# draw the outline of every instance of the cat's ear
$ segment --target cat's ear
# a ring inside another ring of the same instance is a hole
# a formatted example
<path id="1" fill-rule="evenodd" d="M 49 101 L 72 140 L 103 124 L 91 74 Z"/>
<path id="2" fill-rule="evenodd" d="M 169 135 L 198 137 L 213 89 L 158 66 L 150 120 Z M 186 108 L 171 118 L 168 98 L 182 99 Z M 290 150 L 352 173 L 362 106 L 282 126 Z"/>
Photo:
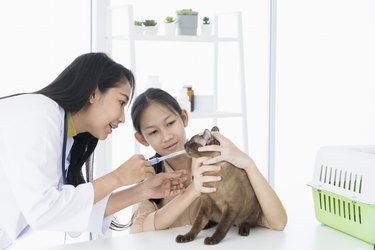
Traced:
<path id="1" fill-rule="evenodd" d="M 211 137 L 211 132 L 207 129 L 206 128 L 202 135 L 204 139 L 204 140 L 209 141 L 209 140 Z"/>
<path id="2" fill-rule="evenodd" d="M 148 145 L 149 147 L 149 145 L 145 139 L 144 138 L 142 134 L 138 132 L 137 131 L 134 135 L 137 141 L 141 143 L 143 145 L 147 147 Z"/>
<path id="3" fill-rule="evenodd" d="M 215 131 L 219 132 L 219 128 L 217 126 L 213 126 L 215 127 L 212 127 L 211 131 Z"/>

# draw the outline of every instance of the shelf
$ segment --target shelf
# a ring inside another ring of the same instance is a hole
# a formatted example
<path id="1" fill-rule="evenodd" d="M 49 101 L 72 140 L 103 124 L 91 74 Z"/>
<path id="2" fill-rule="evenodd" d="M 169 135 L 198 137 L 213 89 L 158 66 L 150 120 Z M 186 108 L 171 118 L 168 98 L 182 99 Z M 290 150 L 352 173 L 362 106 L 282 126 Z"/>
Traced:
<path id="1" fill-rule="evenodd" d="M 165 41 L 196 42 L 206 42 L 211 43 L 216 41 L 225 42 L 233 42 L 238 41 L 238 38 L 232 37 L 218 37 L 214 35 L 210 36 L 203 36 L 199 35 L 195 36 L 186 36 L 178 35 L 174 36 L 160 35 L 143 35 L 139 34 L 141 35 L 133 35 L 132 40 L 139 41 Z M 110 37 L 114 40 L 128 40 L 131 38 L 127 35 L 119 35 Z"/>
<path id="2" fill-rule="evenodd" d="M 240 113 L 224 112 L 204 112 L 194 111 L 189 113 L 190 118 L 218 118 L 235 117 L 240 117 L 244 114 Z"/>

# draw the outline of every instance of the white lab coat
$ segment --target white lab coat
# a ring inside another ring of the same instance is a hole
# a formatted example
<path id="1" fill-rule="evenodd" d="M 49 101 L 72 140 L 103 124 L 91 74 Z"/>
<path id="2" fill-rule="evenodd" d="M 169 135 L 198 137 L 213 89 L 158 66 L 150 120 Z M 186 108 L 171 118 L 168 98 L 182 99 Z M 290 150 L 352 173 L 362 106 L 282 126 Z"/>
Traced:
<path id="1" fill-rule="evenodd" d="M 62 176 L 61 163 L 63 139 L 64 111 L 56 102 L 42 95 L 28 94 L 0 100 L 0 196 L 1 200 L 0 205 L 0 249 L 4 249 L 24 233 L 28 227 L 37 230 L 53 230 L 71 232 L 79 232 L 88 231 L 96 233 L 105 233 L 113 216 L 104 217 L 105 210 L 109 196 L 93 205 L 94 197 L 93 187 L 91 183 L 81 184 L 75 188 L 71 185 L 62 185 Z M 72 137 L 67 139 L 66 157 L 68 158 L 73 141 Z M 66 167 L 70 164 L 66 161 Z"/>

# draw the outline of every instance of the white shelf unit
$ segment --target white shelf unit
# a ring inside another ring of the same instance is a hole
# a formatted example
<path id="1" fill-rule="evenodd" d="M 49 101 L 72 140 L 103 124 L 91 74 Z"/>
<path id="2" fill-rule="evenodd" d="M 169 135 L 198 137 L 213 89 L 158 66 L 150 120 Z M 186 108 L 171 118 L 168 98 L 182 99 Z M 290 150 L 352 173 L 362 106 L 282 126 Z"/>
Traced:
<path id="1" fill-rule="evenodd" d="M 158 35 L 138 34 L 134 33 L 133 29 L 134 17 L 132 5 L 123 5 L 119 6 L 109 6 L 106 16 L 107 32 L 107 53 L 112 54 L 112 41 L 115 40 L 126 41 L 129 43 L 130 59 L 130 67 L 137 80 L 139 75 L 137 74 L 136 59 L 137 54 L 136 43 L 140 41 L 159 42 L 172 42 L 205 43 L 213 44 L 214 52 L 214 56 L 213 60 L 214 68 L 213 84 L 214 94 L 214 104 L 215 110 L 217 110 L 218 82 L 218 77 L 219 43 L 226 43 L 228 42 L 237 43 L 239 66 L 239 83 L 241 103 L 241 110 L 238 112 L 222 112 L 218 111 L 212 112 L 190 112 L 190 118 L 195 119 L 209 118 L 213 119 L 213 124 L 217 125 L 217 120 L 220 118 L 239 117 L 242 121 L 243 150 L 248 153 L 248 135 L 246 95 L 246 88 L 244 68 L 244 56 L 242 30 L 242 16 L 241 12 L 234 12 L 222 13 L 215 15 L 214 20 L 213 35 L 209 36 L 204 36 L 200 35 L 194 36 L 181 36 L 179 35 L 171 36 L 156 34 Z M 112 12 L 115 10 L 123 10 L 124 15 L 128 16 L 128 27 L 124 27 L 124 30 L 128 30 L 128 34 L 122 35 L 112 35 Z M 220 18 L 224 16 L 231 16 L 236 19 L 237 27 L 237 35 L 234 37 L 225 37 L 219 36 L 219 30 Z M 136 152 L 139 152 L 139 143 L 135 143 Z"/>

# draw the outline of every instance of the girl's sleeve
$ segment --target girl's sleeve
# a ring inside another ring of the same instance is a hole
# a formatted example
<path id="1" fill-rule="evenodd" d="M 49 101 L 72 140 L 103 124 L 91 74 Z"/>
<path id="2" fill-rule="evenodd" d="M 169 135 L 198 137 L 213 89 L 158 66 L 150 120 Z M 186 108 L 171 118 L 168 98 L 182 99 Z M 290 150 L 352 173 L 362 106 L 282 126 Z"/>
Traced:
<path id="1" fill-rule="evenodd" d="M 137 233 L 147 231 L 154 231 L 155 229 L 154 220 L 155 222 L 155 215 L 158 209 L 157 205 L 153 202 L 148 200 L 145 200 L 133 206 L 133 212 L 134 214 L 133 223 L 130 229 L 130 233 Z"/>

